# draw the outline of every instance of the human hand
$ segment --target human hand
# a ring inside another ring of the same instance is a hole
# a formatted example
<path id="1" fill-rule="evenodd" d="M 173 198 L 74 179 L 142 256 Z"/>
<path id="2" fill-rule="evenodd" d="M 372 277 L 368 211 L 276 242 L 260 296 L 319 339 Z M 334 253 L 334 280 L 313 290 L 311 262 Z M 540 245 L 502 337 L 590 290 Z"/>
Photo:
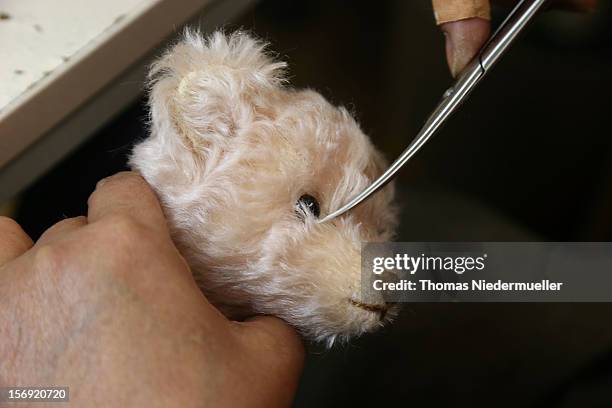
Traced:
<path id="1" fill-rule="evenodd" d="M 270 407 L 291 405 L 303 363 L 303 345 L 295 332 L 280 320 L 270 317 L 259 317 L 246 322 L 229 321 L 209 304 L 195 283 L 188 266 L 171 241 L 162 211 L 155 195 L 142 178 L 133 173 L 121 173 L 100 182 L 89 200 L 88 216 L 63 220 L 52 227 L 34 244 L 15 222 L 7 218 L 0 218 L 0 386 L 68 386 L 73 406 L 161 406 Z"/>
<path id="2" fill-rule="evenodd" d="M 436 20 L 446 37 L 446 56 L 451 74 L 455 77 L 461 72 L 474 57 L 490 36 L 491 28 L 489 17 L 490 11 L 489 0 L 433 0 L 433 4 Z M 593 11 L 597 4 L 597 0 L 557 0 L 553 2 L 554 7 L 577 11 Z M 496 3 L 510 7 L 517 3 L 517 0 L 497 0 Z"/>

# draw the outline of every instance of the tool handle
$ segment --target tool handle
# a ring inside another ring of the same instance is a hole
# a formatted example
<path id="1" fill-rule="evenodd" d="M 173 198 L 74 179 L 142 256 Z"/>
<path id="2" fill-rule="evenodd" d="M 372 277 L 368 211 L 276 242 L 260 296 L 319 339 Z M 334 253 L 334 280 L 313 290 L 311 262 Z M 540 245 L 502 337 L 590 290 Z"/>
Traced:
<path id="1" fill-rule="evenodd" d="M 485 71 L 491 68 L 507 50 L 516 38 L 523 30 L 547 1 L 548 0 L 521 0 L 515 7 L 491 37 L 482 49 L 479 56 L 480 64 Z"/>

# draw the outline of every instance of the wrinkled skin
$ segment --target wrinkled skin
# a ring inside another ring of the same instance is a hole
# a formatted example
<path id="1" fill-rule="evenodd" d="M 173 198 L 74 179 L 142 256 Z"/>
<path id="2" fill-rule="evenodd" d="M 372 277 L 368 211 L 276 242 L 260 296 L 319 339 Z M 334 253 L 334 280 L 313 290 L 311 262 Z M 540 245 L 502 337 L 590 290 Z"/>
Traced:
<path id="1" fill-rule="evenodd" d="M 291 328 L 278 319 L 263 317 L 241 323 L 229 321 L 206 300 L 197 286 L 187 265 L 173 244 L 157 199 L 143 179 L 132 173 L 122 173 L 102 182 L 90 198 L 88 216 L 63 220 L 53 226 L 34 244 L 14 221 L 0 216 L 0 385 L 5 386 L 69 386 L 70 406 L 149 407 L 248 407 L 252 406 L 273 407 L 290 406 L 302 366 L 303 348 L 300 339 Z"/>

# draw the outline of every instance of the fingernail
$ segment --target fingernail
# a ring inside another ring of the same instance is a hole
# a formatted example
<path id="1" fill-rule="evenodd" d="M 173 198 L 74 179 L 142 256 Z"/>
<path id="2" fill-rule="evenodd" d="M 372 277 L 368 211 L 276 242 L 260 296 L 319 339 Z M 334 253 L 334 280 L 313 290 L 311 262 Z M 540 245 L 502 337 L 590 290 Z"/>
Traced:
<path id="1" fill-rule="evenodd" d="M 471 18 L 442 24 L 441 27 L 445 36 L 447 61 L 451 73 L 453 77 L 457 76 L 477 54 L 482 46 L 488 38 L 490 31 L 490 21 L 480 18 Z"/>

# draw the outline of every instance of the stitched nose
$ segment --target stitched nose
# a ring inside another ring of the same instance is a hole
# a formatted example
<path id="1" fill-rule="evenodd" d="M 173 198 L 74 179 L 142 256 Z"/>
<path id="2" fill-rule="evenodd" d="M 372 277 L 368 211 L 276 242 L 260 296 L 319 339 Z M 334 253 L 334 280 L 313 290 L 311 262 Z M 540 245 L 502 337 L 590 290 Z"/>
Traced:
<path id="1" fill-rule="evenodd" d="M 379 319 L 383 321 L 388 311 L 388 306 L 385 304 L 380 305 L 378 304 L 369 304 L 360 302 L 353 299 L 349 299 L 349 302 L 353 305 L 364 310 L 380 314 L 379 315 Z"/>

